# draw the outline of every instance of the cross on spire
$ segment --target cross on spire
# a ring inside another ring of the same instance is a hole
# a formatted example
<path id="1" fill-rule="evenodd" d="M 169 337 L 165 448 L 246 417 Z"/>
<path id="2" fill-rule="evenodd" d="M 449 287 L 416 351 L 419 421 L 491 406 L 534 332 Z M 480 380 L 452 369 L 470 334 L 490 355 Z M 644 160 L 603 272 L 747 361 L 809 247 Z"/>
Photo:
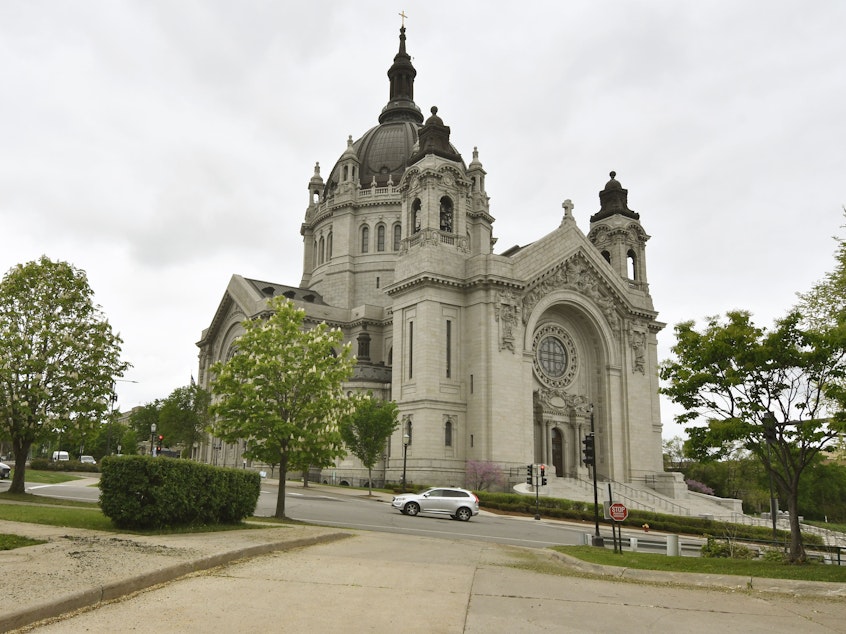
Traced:
<path id="1" fill-rule="evenodd" d="M 402 19 L 402 23 L 401 25 L 404 29 L 404 20 L 408 17 L 404 12 L 404 10 L 397 15 L 400 15 Z"/>

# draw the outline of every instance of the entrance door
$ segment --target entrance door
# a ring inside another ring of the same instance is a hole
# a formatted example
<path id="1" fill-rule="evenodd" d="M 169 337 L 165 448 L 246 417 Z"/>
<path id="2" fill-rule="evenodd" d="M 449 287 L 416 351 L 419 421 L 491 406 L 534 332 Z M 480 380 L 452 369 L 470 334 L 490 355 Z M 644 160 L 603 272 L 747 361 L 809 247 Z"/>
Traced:
<path id="1" fill-rule="evenodd" d="M 552 431 L 552 461 L 555 468 L 557 477 L 564 477 L 563 452 L 563 440 L 561 431 L 555 427 Z"/>

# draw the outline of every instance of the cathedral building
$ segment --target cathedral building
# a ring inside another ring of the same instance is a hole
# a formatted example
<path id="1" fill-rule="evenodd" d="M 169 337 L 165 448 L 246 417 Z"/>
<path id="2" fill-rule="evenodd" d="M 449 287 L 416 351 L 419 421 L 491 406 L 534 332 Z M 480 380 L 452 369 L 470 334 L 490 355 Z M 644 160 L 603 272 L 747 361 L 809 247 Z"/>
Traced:
<path id="1" fill-rule="evenodd" d="M 400 29 L 399 48 L 388 71 L 389 97 L 374 127 L 348 142 L 333 167 L 322 175 L 319 163 L 307 184 L 307 204 L 300 231 L 303 239 L 302 277 L 297 286 L 233 276 L 211 323 L 200 339 L 200 384 L 208 387 L 210 364 L 229 357 L 244 320 L 266 311 L 268 298 L 284 294 L 307 312 L 307 323 L 325 322 L 341 329 L 359 360 L 346 390 L 371 392 L 398 405 L 401 423 L 373 471 L 374 483 L 399 482 L 406 468 L 409 483 L 463 485 L 468 461 L 494 463 L 523 482 L 528 463 L 545 463 L 550 484 L 590 477 L 582 461 L 582 441 L 594 428 L 597 475 L 602 479 L 673 489 L 675 479 L 663 473 L 656 334 L 662 329 L 649 292 L 646 254 L 647 234 L 614 172 L 602 189 L 586 234 L 578 225 L 566 200 L 560 222 L 528 245 L 495 253 L 494 219 L 485 171 L 475 147 L 468 163 L 450 141 L 450 129 L 435 106 L 426 117 L 414 100 L 415 69 L 406 48 L 405 27 Z M 351 455 L 319 475 L 321 481 L 364 484 L 368 472 Z M 226 445 L 211 437 L 199 450 L 201 460 L 240 467 L 243 445 Z"/>

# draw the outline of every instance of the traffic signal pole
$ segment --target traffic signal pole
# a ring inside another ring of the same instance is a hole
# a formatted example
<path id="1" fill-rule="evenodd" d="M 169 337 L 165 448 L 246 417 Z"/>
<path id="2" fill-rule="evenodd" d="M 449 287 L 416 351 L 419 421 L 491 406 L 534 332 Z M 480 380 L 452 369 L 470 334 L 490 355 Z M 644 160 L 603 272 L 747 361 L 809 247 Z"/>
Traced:
<path id="1" fill-rule="evenodd" d="M 594 546 L 604 547 L 604 539 L 600 536 L 599 525 L 598 500 L 595 447 L 595 440 L 594 415 L 593 406 L 591 403 L 590 418 L 590 424 L 591 428 L 590 439 L 590 446 L 592 455 L 591 466 L 594 494 L 594 506 L 595 528 L 595 533 L 593 541 Z"/>

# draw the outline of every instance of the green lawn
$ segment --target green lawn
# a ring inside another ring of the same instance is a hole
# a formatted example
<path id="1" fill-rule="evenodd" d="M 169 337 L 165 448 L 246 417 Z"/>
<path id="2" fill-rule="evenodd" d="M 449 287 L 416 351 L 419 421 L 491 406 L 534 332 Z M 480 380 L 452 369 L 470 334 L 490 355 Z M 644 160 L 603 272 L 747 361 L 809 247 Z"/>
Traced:
<path id="1" fill-rule="evenodd" d="M 590 563 L 639 569 L 691 573 L 724 574 L 751 577 L 836 582 L 846 582 L 846 566 L 837 566 L 814 563 L 799 566 L 756 560 L 746 560 L 718 558 L 683 557 L 670 557 L 658 554 L 629 552 L 615 553 L 609 549 L 586 546 L 559 546 L 552 549 Z"/>
<path id="2" fill-rule="evenodd" d="M 56 484 L 81 479 L 79 475 L 72 475 L 65 472 L 31 470 L 33 469 L 26 469 L 25 476 L 25 480 L 27 483 L 50 484 Z M 10 478 L 14 478 L 14 468 L 10 474 Z"/>
<path id="3" fill-rule="evenodd" d="M 0 551 L 5 550 L 10 550 L 23 547 L 46 543 L 44 540 L 38 540 L 16 535 L 4 534 L 0 534 Z"/>

